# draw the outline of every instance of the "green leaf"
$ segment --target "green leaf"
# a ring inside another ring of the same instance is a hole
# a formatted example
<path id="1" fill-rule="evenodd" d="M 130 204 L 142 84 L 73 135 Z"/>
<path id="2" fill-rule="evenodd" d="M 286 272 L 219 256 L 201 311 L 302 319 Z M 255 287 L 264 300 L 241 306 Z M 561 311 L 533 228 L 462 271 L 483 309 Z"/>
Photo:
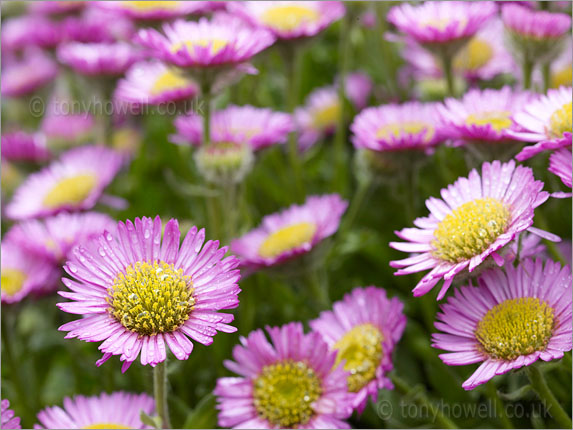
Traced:
<path id="1" fill-rule="evenodd" d="M 532 389 L 531 385 L 527 384 L 518 389 L 514 391 L 509 393 L 505 393 L 499 392 L 500 397 L 504 400 L 511 401 L 516 401 L 520 400 L 526 396 Z"/>
<path id="2" fill-rule="evenodd" d="M 142 410 L 140 412 L 140 418 L 143 424 L 154 427 L 156 429 L 162 429 L 162 422 L 161 417 L 158 416 L 152 417 L 147 414 Z"/>
<path id="3" fill-rule="evenodd" d="M 201 399 L 197 405 L 189 415 L 186 420 L 183 428 L 188 429 L 215 428 L 217 424 L 217 412 L 215 406 L 215 397 L 211 392 Z"/>

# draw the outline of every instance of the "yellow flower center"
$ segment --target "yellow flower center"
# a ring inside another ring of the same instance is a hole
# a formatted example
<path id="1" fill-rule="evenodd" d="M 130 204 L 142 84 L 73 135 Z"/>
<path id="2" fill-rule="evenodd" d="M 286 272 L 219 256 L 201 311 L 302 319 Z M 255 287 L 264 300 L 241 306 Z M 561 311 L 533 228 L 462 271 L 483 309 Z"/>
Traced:
<path id="1" fill-rule="evenodd" d="M 436 257 L 453 263 L 457 263 L 471 258 L 482 253 L 504 232 L 510 220 L 510 211 L 501 201 L 490 197 L 469 201 L 455 209 L 440 222 L 434 233 L 435 239 L 432 243 Z"/>
<path id="2" fill-rule="evenodd" d="M 96 184 L 96 178 L 94 174 L 82 174 L 62 179 L 48 192 L 44 198 L 43 203 L 47 208 L 56 208 L 65 205 L 75 205 L 84 201 L 89 195 Z"/>
<path id="3" fill-rule="evenodd" d="M 421 122 L 411 121 L 412 122 L 393 123 L 387 124 L 380 128 L 377 133 L 377 138 L 383 140 L 396 139 L 412 135 L 417 135 L 424 132 L 423 140 L 426 142 L 430 142 L 436 132 L 433 126 L 429 124 Z"/>
<path id="4" fill-rule="evenodd" d="M 313 115 L 313 124 L 316 129 L 322 130 L 336 124 L 338 120 L 340 113 L 340 105 L 337 101 L 331 105 L 317 111 Z"/>
<path id="5" fill-rule="evenodd" d="M 561 86 L 565 86 L 569 87 L 572 85 L 573 77 L 573 64 L 569 63 L 566 67 L 551 74 L 551 88 L 558 88 Z"/>
<path id="6" fill-rule="evenodd" d="M 148 11 L 153 10 L 166 10 L 173 9 L 177 8 L 179 1 L 125 1 L 121 3 L 127 7 L 136 10 Z"/>
<path id="7" fill-rule="evenodd" d="M 309 7 L 298 5 L 281 5 L 270 8 L 263 13 L 260 20 L 267 26 L 274 29 L 284 31 L 294 30 L 305 24 L 317 22 L 320 17 L 317 11 Z"/>
<path id="8" fill-rule="evenodd" d="M 487 65 L 492 58 L 494 53 L 490 44 L 478 38 L 473 38 L 454 58 L 453 65 L 456 70 L 464 70 L 475 71 Z"/>
<path id="9" fill-rule="evenodd" d="M 451 18 L 445 17 L 440 18 L 438 17 L 424 20 L 421 23 L 422 26 L 428 28 L 433 28 L 442 31 L 446 29 L 452 22 Z M 462 30 L 466 27 L 467 23 L 467 19 L 459 19 L 458 29 Z"/>
<path id="10" fill-rule="evenodd" d="M 191 82 L 176 72 L 171 70 L 169 70 L 160 75 L 154 83 L 151 89 L 151 94 L 155 96 L 164 92 L 179 89 L 184 88 L 189 86 Z"/>
<path id="11" fill-rule="evenodd" d="M 27 277 L 26 273 L 16 269 L 6 268 L 2 268 L 1 275 L 1 291 L 9 296 L 13 296 L 20 291 Z"/>
<path id="12" fill-rule="evenodd" d="M 572 131 L 572 103 L 570 102 L 565 104 L 559 109 L 552 114 L 550 118 L 550 128 L 549 132 L 550 136 L 555 137 L 562 137 L 563 133 Z"/>
<path id="13" fill-rule="evenodd" d="M 259 255 L 265 258 L 273 258 L 287 251 L 289 251 L 311 241 L 316 231 L 316 225 L 309 222 L 302 222 L 282 228 L 270 234 L 259 248 Z"/>
<path id="14" fill-rule="evenodd" d="M 114 281 L 108 300 L 111 306 L 110 313 L 128 330 L 144 335 L 152 335 L 174 331 L 184 324 L 195 304 L 191 276 L 183 276 L 183 270 L 174 268 L 172 264 L 138 262 L 127 267 L 125 273 L 120 273 Z"/>
<path id="15" fill-rule="evenodd" d="M 512 125 L 511 116 L 511 112 L 507 111 L 491 111 L 487 112 L 483 112 L 478 114 L 470 114 L 466 119 L 466 124 L 469 125 L 484 126 L 489 124 L 494 130 L 498 132 L 510 128 Z"/>
<path id="16" fill-rule="evenodd" d="M 125 425 L 121 424 L 109 423 L 96 423 L 81 428 L 86 429 L 133 429 L 133 427 L 129 427 Z"/>
<path id="17" fill-rule="evenodd" d="M 527 355 L 537 351 L 543 351 L 550 339 L 555 325 L 554 310 L 544 302 L 534 297 L 508 299 L 490 309 L 476 327 L 475 334 L 483 349 L 493 359 L 513 360 L 522 355 Z"/>
<path id="18" fill-rule="evenodd" d="M 197 40 L 188 40 L 176 43 L 172 45 L 170 49 L 173 54 L 179 51 L 183 48 L 190 52 L 200 47 L 210 47 L 210 51 L 211 55 L 215 55 L 218 53 L 230 43 L 226 40 L 220 39 L 201 39 Z"/>
<path id="19" fill-rule="evenodd" d="M 348 389 L 352 392 L 357 392 L 375 378 L 376 370 L 380 363 L 383 353 L 382 346 L 383 336 L 379 329 L 370 323 L 366 323 L 354 327 L 335 343 L 333 349 L 338 350 L 336 365 L 345 359 L 344 369 L 350 373 L 348 380 Z"/>
<path id="20" fill-rule="evenodd" d="M 305 424 L 310 420 L 314 413 L 312 405 L 322 394 L 322 385 L 320 380 L 313 370 L 304 363 L 299 361 L 286 360 L 275 364 L 265 366 L 253 382 L 253 395 L 255 408 L 259 416 L 280 428 L 290 428 Z"/>

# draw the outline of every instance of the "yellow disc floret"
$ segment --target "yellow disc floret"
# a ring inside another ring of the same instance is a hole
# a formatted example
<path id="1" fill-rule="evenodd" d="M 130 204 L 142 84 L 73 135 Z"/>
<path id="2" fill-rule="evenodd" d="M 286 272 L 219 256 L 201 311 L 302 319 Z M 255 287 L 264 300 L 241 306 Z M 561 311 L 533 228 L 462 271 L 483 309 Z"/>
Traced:
<path id="1" fill-rule="evenodd" d="M 378 130 L 376 135 L 378 139 L 388 140 L 389 139 L 396 139 L 409 136 L 416 135 L 423 133 L 423 138 L 424 142 L 430 142 L 435 133 L 434 127 L 429 124 L 421 122 L 411 121 L 412 122 L 391 123 L 385 125 Z"/>
<path id="2" fill-rule="evenodd" d="M 484 352 L 494 359 L 513 360 L 522 355 L 527 355 L 537 351 L 544 351 L 551 337 L 555 323 L 553 308 L 546 303 L 535 297 L 528 297 L 524 298 L 508 299 L 490 309 L 476 326 L 475 334 Z"/>
<path id="3" fill-rule="evenodd" d="M 433 253 L 436 257 L 453 263 L 457 263 L 471 258 L 482 253 L 504 232 L 510 220 L 510 211 L 501 201 L 490 197 L 470 201 L 456 208 L 441 221 L 434 232 L 435 240 L 431 242 L 434 248 Z"/>
<path id="4" fill-rule="evenodd" d="M 129 427 L 123 424 L 107 423 L 96 423 L 81 428 L 86 429 L 131 429 L 134 427 Z"/>
<path id="5" fill-rule="evenodd" d="M 27 274 L 17 269 L 7 268 L 2 268 L 1 275 L 1 292 L 9 296 L 12 296 L 19 292 L 22 288 L 27 278 Z"/>
<path id="6" fill-rule="evenodd" d="M 259 248 L 259 255 L 265 258 L 273 258 L 287 251 L 289 251 L 311 241 L 316 231 L 316 225 L 309 222 L 301 222 L 280 229 L 269 235 Z"/>
<path id="7" fill-rule="evenodd" d="M 176 53 L 184 48 L 189 52 L 194 52 L 198 48 L 210 47 L 210 51 L 211 55 L 216 55 L 230 43 L 226 40 L 220 39 L 199 39 L 197 40 L 187 40 L 182 42 L 178 42 L 172 45 L 170 49 L 172 53 Z"/>
<path id="8" fill-rule="evenodd" d="M 274 29 L 285 31 L 294 30 L 307 23 L 312 23 L 318 21 L 320 17 L 317 11 L 309 7 L 301 5 L 281 5 L 270 8 L 261 15 L 261 21 L 266 25 Z"/>
<path id="9" fill-rule="evenodd" d="M 125 1 L 121 3 L 127 7 L 134 10 L 150 11 L 155 10 L 165 10 L 177 8 L 179 1 Z"/>
<path id="10" fill-rule="evenodd" d="M 550 136 L 555 137 L 562 137 L 564 132 L 572 132 L 572 103 L 570 102 L 565 104 L 559 109 L 552 114 L 550 118 L 550 128 L 549 132 Z"/>
<path id="11" fill-rule="evenodd" d="M 313 114 L 312 122 L 314 127 L 319 130 L 323 130 L 329 127 L 336 125 L 340 114 L 340 102 L 335 102 L 330 105 L 316 111 Z"/>
<path id="12" fill-rule="evenodd" d="M 120 273 L 115 280 L 108 299 L 111 314 L 126 328 L 141 335 L 152 335 L 174 331 L 185 323 L 195 304 L 191 276 L 183 276 L 183 270 L 174 268 L 172 264 L 160 263 L 138 262 L 127 267 L 124 273 Z"/>
<path id="13" fill-rule="evenodd" d="M 96 184 L 96 177 L 92 174 L 82 174 L 62 179 L 46 194 L 43 200 L 44 207 L 55 208 L 67 205 L 76 205 L 84 201 L 89 195 L 95 186 Z"/>
<path id="14" fill-rule="evenodd" d="M 350 373 L 348 380 L 348 390 L 356 393 L 376 377 L 376 370 L 379 365 L 382 358 L 383 351 L 382 346 L 383 336 L 379 329 L 370 323 L 366 323 L 356 326 L 348 332 L 334 344 L 333 349 L 338 350 L 336 365 L 345 359 L 344 369 Z"/>
<path id="15" fill-rule="evenodd" d="M 150 91 L 151 95 L 158 95 L 165 92 L 174 90 L 184 88 L 190 85 L 190 81 L 176 72 L 172 70 L 168 70 L 159 76 L 154 83 Z"/>
<path id="16" fill-rule="evenodd" d="M 314 414 L 312 403 L 319 399 L 322 393 L 322 386 L 321 381 L 312 368 L 299 361 L 286 360 L 281 362 L 264 367 L 261 372 L 253 382 L 253 393 L 254 405 L 259 416 L 265 419 L 278 428 L 291 428 L 306 424 Z"/>
<path id="17" fill-rule="evenodd" d="M 470 125 L 483 126 L 489 124 L 495 131 L 499 132 L 506 129 L 510 128 L 512 125 L 511 116 L 511 112 L 507 111 L 489 111 L 476 114 L 471 114 L 467 116 L 466 120 L 466 124 L 472 126 Z"/>
<path id="18" fill-rule="evenodd" d="M 573 64 L 569 62 L 569 64 L 562 68 L 557 70 L 551 74 L 550 83 L 550 88 L 558 88 L 562 86 L 568 87 L 572 86 L 573 78 Z"/>
<path id="19" fill-rule="evenodd" d="M 493 49 L 489 43 L 478 38 L 473 38 L 454 58 L 453 65 L 456 70 L 471 71 L 476 71 L 488 64 L 488 62 L 493 58 Z"/>

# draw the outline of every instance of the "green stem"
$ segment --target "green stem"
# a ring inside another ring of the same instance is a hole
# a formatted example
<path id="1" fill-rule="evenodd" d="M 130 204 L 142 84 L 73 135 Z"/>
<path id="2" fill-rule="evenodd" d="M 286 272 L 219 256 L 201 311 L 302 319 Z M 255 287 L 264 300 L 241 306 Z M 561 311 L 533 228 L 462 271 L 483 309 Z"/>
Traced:
<path id="1" fill-rule="evenodd" d="M 543 83 L 544 93 L 545 91 L 546 93 L 550 86 L 551 74 L 551 63 L 547 62 L 542 65 L 542 69 Z"/>
<path id="2" fill-rule="evenodd" d="M 539 368 L 533 365 L 529 365 L 526 369 L 527 374 L 533 388 L 537 393 L 539 397 L 545 404 L 546 410 L 550 413 L 561 428 L 571 429 L 573 424 L 571 419 L 567 414 L 559 402 L 555 397 L 549 387 L 542 373 Z"/>
<path id="3" fill-rule="evenodd" d="M 492 380 L 486 384 L 486 393 L 490 400 L 494 402 L 495 406 L 496 416 L 503 427 L 507 429 L 513 429 L 514 427 L 511 421 L 506 414 L 504 405 Z"/>
<path id="4" fill-rule="evenodd" d="M 347 156 L 345 145 L 346 137 L 345 108 L 346 102 L 345 91 L 349 54 L 350 42 L 349 31 L 348 14 L 342 18 L 340 25 L 339 54 L 339 83 L 338 90 L 339 114 L 335 137 L 335 177 L 335 185 L 334 189 L 340 193 L 344 193 L 347 180 L 346 160 Z"/>
<path id="5" fill-rule="evenodd" d="M 371 183 L 372 185 L 372 180 L 365 180 L 359 182 L 358 189 L 354 194 L 350 203 L 350 205 L 340 227 L 339 231 L 344 232 L 351 227 L 355 220 L 359 212 L 363 202 L 370 189 Z M 341 237 L 340 233 L 338 236 Z"/>
<path id="6" fill-rule="evenodd" d="M 14 321 L 11 314 L 12 309 L 3 306 L 2 315 L 1 331 L 2 337 L 2 360 L 6 360 L 7 365 L 10 370 L 10 374 L 13 379 L 13 386 L 16 392 L 18 403 L 28 410 L 34 410 L 33 408 L 32 401 L 25 391 L 24 387 L 28 387 L 30 383 L 25 383 L 22 378 L 20 363 L 13 347 L 15 345 L 13 335 L 16 328 L 13 323 Z"/>
<path id="7" fill-rule="evenodd" d="M 210 128 L 211 106 L 211 101 L 212 97 L 211 90 L 211 86 L 208 84 L 204 84 L 202 87 L 202 92 L 204 104 L 203 109 L 203 127 L 202 144 L 207 146 L 210 142 L 211 135 L 210 134 Z"/>
<path id="8" fill-rule="evenodd" d="M 523 78 L 523 86 L 526 90 L 531 88 L 532 75 L 533 71 L 533 66 L 534 66 L 533 62 L 526 58 L 523 62 L 522 66 Z"/>
<path id="9" fill-rule="evenodd" d="M 446 53 L 442 53 L 441 57 L 442 63 L 442 67 L 446 84 L 447 89 L 447 93 L 450 97 L 454 97 L 454 81 L 453 68 L 452 57 Z"/>
<path id="10" fill-rule="evenodd" d="M 418 392 L 415 399 L 419 404 L 424 406 L 429 410 L 432 417 L 434 417 L 437 423 L 441 428 L 454 429 L 458 428 L 454 422 L 443 414 L 441 410 L 437 407 L 429 400 L 424 392 Z M 397 391 L 406 395 L 410 393 L 414 388 L 409 386 L 407 382 L 394 374 L 391 374 L 390 377 Z"/>
<path id="11" fill-rule="evenodd" d="M 328 290 L 328 284 L 321 281 L 317 269 L 312 268 L 307 276 L 307 281 L 310 288 L 315 299 L 321 310 L 326 309 L 330 307 L 331 303 Z"/>
<path id="12" fill-rule="evenodd" d="M 288 110 L 293 115 L 298 102 L 298 97 L 300 90 L 300 81 L 302 58 L 302 52 L 295 46 L 289 46 L 285 57 L 286 61 L 290 66 L 287 88 Z M 288 141 L 288 145 L 289 159 L 292 171 L 292 180 L 294 184 L 294 189 L 297 200 L 301 198 L 304 189 L 301 174 L 301 161 L 298 149 L 298 139 L 297 132 L 295 131 L 290 133 Z"/>
<path id="13" fill-rule="evenodd" d="M 223 212 L 222 216 L 226 217 L 225 228 L 225 233 L 224 243 L 229 244 L 231 239 L 235 238 L 237 227 L 237 217 L 239 210 L 236 199 L 237 193 L 237 184 L 232 182 L 228 182 L 223 185 L 223 189 L 221 195 L 223 200 L 222 204 Z"/>
<path id="14" fill-rule="evenodd" d="M 156 410 L 157 415 L 161 418 L 162 426 L 163 429 L 170 429 L 171 427 L 168 410 L 167 395 L 167 387 L 166 360 L 157 364 L 153 371 L 154 391 Z"/>

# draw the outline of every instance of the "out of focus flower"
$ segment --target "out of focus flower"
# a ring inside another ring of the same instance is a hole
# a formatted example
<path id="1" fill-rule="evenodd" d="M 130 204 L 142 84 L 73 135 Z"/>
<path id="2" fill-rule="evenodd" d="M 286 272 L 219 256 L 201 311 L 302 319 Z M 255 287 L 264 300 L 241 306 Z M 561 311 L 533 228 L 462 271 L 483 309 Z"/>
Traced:
<path id="1" fill-rule="evenodd" d="M 64 33 L 63 39 L 66 41 L 72 41 L 86 43 L 114 42 L 119 40 L 128 41 L 132 38 L 135 32 L 135 27 L 132 21 L 125 17 L 118 16 L 112 12 L 104 9 L 92 6 L 102 3 L 117 3 L 115 2 L 94 2 L 91 7 L 87 8 L 81 16 L 74 16 L 68 17 L 61 22 L 62 30 Z"/>
<path id="2" fill-rule="evenodd" d="M 34 13 L 52 15 L 58 15 L 77 12 L 83 9 L 88 3 L 83 1 L 50 1 L 39 1 L 29 2 L 28 7 L 29 11 Z"/>
<path id="3" fill-rule="evenodd" d="M 4 198 L 12 193 L 19 185 L 23 179 L 22 174 L 16 166 L 12 163 L 2 159 L 1 164 L 0 170 L 1 176 L 1 187 L 2 197 Z"/>
<path id="4" fill-rule="evenodd" d="M 231 105 L 222 110 L 214 112 L 211 117 L 210 132 L 210 142 L 215 143 L 228 143 L 247 144 L 253 152 L 277 144 L 281 144 L 286 142 L 289 133 L 295 128 L 290 115 L 282 112 L 275 112 L 267 108 L 258 108 L 250 105 L 242 106 Z M 198 114 L 192 114 L 178 117 L 174 122 L 177 134 L 170 137 L 172 142 L 178 144 L 189 144 L 199 146 L 202 142 L 202 134 L 203 130 L 202 119 Z"/>
<path id="5" fill-rule="evenodd" d="M 549 159 L 549 166 L 548 170 L 552 173 L 558 176 L 561 180 L 568 188 L 572 188 L 572 171 L 573 159 L 571 149 L 562 148 L 552 153 Z M 554 193 L 553 197 L 571 197 L 571 193 Z"/>
<path id="6" fill-rule="evenodd" d="M 545 150 L 552 150 L 564 147 L 572 147 L 572 102 L 573 92 L 571 87 L 562 87 L 556 90 L 551 88 L 546 95 L 543 95 L 524 106 L 522 110 L 513 116 L 514 122 L 524 130 L 511 132 L 512 136 L 518 139 L 537 143 L 526 147 L 515 157 L 521 162 Z"/>
<path id="7" fill-rule="evenodd" d="M 314 36 L 344 15 L 345 9 L 343 2 L 339 1 L 246 1 L 244 2 L 229 2 L 228 6 L 229 12 L 238 14 L 255 26 L 270 30 L 278 39 L 290 39 Z"/>
<path id="8" fill-rule="evenodd" d="M 466 365 L 481 362 L 480 367 L 461 385 L 464 389 L 471 390 L 496 376 L 532 364 L 538 360 L 549 361 L 563 357 L 564 352 L 572 350 L 571 288 L 572 283 L 570 266 L 561 267 L 557 262 L 537 260 L 523 260 L 516 269 L 511 264 L 505 265 L 505 273 L 500 269 L 494 269 L 481 274 L 478 287 L 464 286 L 456 291 L 441 308 L 442 312 L 437 315 L 436 328 L 442 332 L 433 334 L 433 347 L 451 352 L 441 354 L 440 358 L 448 365 Z"/>
<path id="9" fill-rule="evenodd" d="M 15 417 L 14 411 L 9 408 L 10 404 L 8 400 L 2 398 L 1 403 L 1 409 L 0 414 L 1 418 L 1 422 L 0 429 L 21 429 L 20 421 L 20 417 Z"/>
<path id="10" fill-rule="evenodd" d="M 357 115 L 350 128 L 353 133 L 352 142 L 356 148 L 365 148 L 376 151 L 426 150 L 434 146 L 443 140 L 444 134 L 440 124 L 438 112 L 434 103 L 408 102 L 400 105 L 392 104 L 367 108 Z"/>
<path id="11" fill-rule="evenodd" d="M 149 416 L 153 414 L 155 409 L 154 399 L 146 394 L 136 394 L 120 391 L 109 394 L 103 393 L 98 396 L 87 397 L 80 395 L 70 398 L 63 398 L 63 408 L 56 406 L 48 407 L 38 413 L 37 417 L 40 423 L 34 428 L 41 429 L 80 429 L 91 428 L 95 429 L 110 428 L 149 429 L 153 428 L 146 425 L 142 422 L 140 416 L 142 412 Z"/>
<path id="12" fill-rule="evenodd" d="M 36 219 L 23 221 L 12 227 L 6 234 L 6 240 L 20 245 L 20 247 L 33 253 L 42 255 L 55 262 L 63 264 L 65 260 L 71 258 L 71 250 L 78 244 L 102 234 L 104 230 L 113 231 L 117 222 L 107 215 L 93 212 L 87 213 L 63 213 L 41 220 Z"/>
<path id="13" fill-rule="evenodd" d="M 344 90 L 347 97 L 358 111 L 359 110 L 363 109 L 367 104 L 373 88 L 373 82 L 367 74 L 360 72 L 351 72 L 346 77 Z"/>
<path id="14" fill-rule="evenodd" d="M 2 303 L 14 303 L 20 301 L 30 294 L 37 294 L 48 291 L 55 286 L 59 272 L 49 259 L 41 255 L 32 254 L 15 242 L 3 240 L 1 246 L 1 299 Z"/>
<path id="15" fill-rule="evenodd" d="M 89 43 L 69 42 L 58 47 L 57 54 L 59 61 L 81 74 L 91 76 L 107 75 L 117 76 L 122 74 L 133 64 L 141 58 L 141 54 L 129 44 L 124 42 L 110 43 Z"/>
<path id="16" fill-rule="evenodd" d="M 127 125 L 120 125 L 113 130 L 111 138 L 111 147 L 123 156 L 125 160 L 129 160 L 133 158 L 141 145 L 143 138 L 141 130 L 133 126 Z"/>
<path id="17" fill-rule="evenodd" d="M 318 333 L 304 334 L 302 324 L 296 321 L 280 327 L 266 327 L 271 340 L 270 343 L 261 328 L 252 332 L 246 338 L 241 337 L 241 345 L 234 346 L 233 355 L 234 361 L 224 361 L 225 367 L 241 376 L 219 378 L 214 392 L 217 397 L 219 413 L 218 422 L 221 427 L 238 427 L 258 429 L 289 428 L 319 429 L 326 428 L 337 429 L 348 428 L 348 423 L 344 421 L 352 414 L 352 396 L 347 392 L 346 374 L 340 365 L 335 367 L 336 353 L 328 351 L 328 346 Z"/>
<path id="18" fill-rule="evenodd" d="M 4 133 L 1 138 L 1 156 L 3 160 L 12 161 L 42 162 L 50 159 L 50 151 L 47 149 L 45 136 L 40 133 L 33 134 L 22 131 Z"/>
<path id="19" fill-rule="evenodd" d="M 558 88 L 562 86 L 571 87 L 573 79 L 573 46 L 572 39 L 568 37 L 566 46 L 561 55 L 557 58 L 551 64 L 550 87 L 553 88 Z"/>
<path id="20" fill-rule="evenodd" d="M 7 19 L 2 23 L 1 40 L 2 53 L 22 50 L 30 47 L 53 48 L 59 44 L 63 39 L 64 35 L 60 23 L 39 15 L 25 15 Z"/>
<path id="21" fill-rule="evenodd" d="M 137 63 L 128 70 L 125 78 L 120 81 L 115 92 L 115 98 L 121 102 L 137 105 L 158 105 L 170 102 L 174 102 L 188 100 L 195 96 L 199 90 L 197 85 L 180 71 L 174 68 L 171 68 L 157 61 Z"/>
<path id="22" fill-rule="evenodd" d="M 50 100 L 40 126 L 41 131 L 47 139 L 48 145 L 52 147 L 65 147 L 73 145 L 77 145 L 86 142 L 92 138 L 95 130 L 95 120 L 92 114 L 85 112 L 76 112 L 76 107 L 80 108 L 80 103 L 77 103 L 70 99 L 55 97 Z"/>
<path id="23" fill-rule="evenodd" d="M 65 312 L 84 316 L 79 319 L 63 325 L 58 330 L 70 332 L 65 336 L 91 342 L 104 342 L 98 347 L 104 356 L 95 364 L 100 365 L 114 355 L 119 355 L 124 373 L 140 355 L 141 364 L 154 366 L 165 361 L 168 348 L 180 360 L 186 360 L 194 349 L 190 339 L 209 346 L 218 331 L 230 333 L 237 330 L 228 324 L 233 320 L 233 315 L 217 312 L 222 309 L 231 309 L 238 306 L 239 281 L 238 260 L 233 256 L 224 258 L 227 248 L 219 248 L 219 241 L 209 241 L 203 246 L 205 231 L 191 228 L 180 246 L 180 232 L 177 220 L 173 219 L 166 223 L 162 239 L 162 222 L 158 215 L 154 220 L 146 217 L 119 223 L 115 235 L 107 231 L 74 249 L 72 258 L 64 268 L 74 280 L 65 278 L 61 281 L 72 291 L 58 293 L 72 301 L 58 304 L 59 308 Z"/>
<path id="24" fill-rule="evenodd" d="M 440 1 L 429 1 L 419 5 L 402 4 L 391 8 L 386 18 L 401 31 L 409 36 L 421 45 L 437 54 L 444 55 L 451 57 L 495 15 L 497 9 L 494 2 L 482 1 L 478 3 L 457 1 L 444 2 Z"/>
<path id="25" fill-rule="evenodd" d="M 352 404 L 361 413 L 370 397 L 376 403 L 379 390 L 385 388 L 390 389 L 394 387 L 387 375 L 393 368 L 392 353 L 395 346 L 401 337 L 406 324 L 406 318 L 403 313 L 403 304 L 396 298 L 388 299 L 383 289 L 371 286 L 364 288 L 356 288 L 350 293 L 345 295 L 343 300 L 334 303 L 332 311 L 323 311 L 319 318 L 310 322 L 311 328 L 320 334 L 328 344 L 330 349 L 337 351 L 336 365 L 344 360 L 344 370 L 348 371 L 348 390 L 357 394 Z"/>
<path id="26" fill-rule="evenodd" d="M 559 241 L 559 237 L 533 227 L 534 209 L 547 200 L 549 193 L 542 191 L 543 182 L 534 180 L 532 169 L 522 166 L 515 166 L 514 160 L 503 164 L 498 161 L 483 163 L 481 177 L 475 168 L 471 171 L 468 178 L 461 178 L 441 191 L 442 199 L 431 197 L 425 203 L 430 212 L 428 217 L 415 219 L 416 228 L 406 228 L 396 233 L 404 242 L 391 242 L 389 246 L 400 251 L 415 254 L 405 259 L 391 262 L 390 266 L 401 269 L 394 274 L 403 275 L 431 269 L 413 289 L 414 296 L 426 295 L 442 278 L 444 282 L 437 299 L 443 298 L 457 274 L 461 276 L 478 268 L 483 269 L 495 263 L 501 266 L 505 261 L 503 248 L 516 238 L 518 234 L 526 230 L 550 240 Z"/>
<path id="27" fill-rule="evenodd" d="M 455 145 L 462 145 L 468 143 L 500 143 L 516 140 L 507 132 L 516 128 L 511 118 L 532 97 L 529 93 L 519 92 L 513 92 L 511 88 L 507 86 L 499 90 L 489 89 L 482 90 L 474 89 L 466 93 L 461 100 L 453 98 L 446 99 L 443 105 L 438 105 L 438 110 L 444 124 L 444 128 L 449 138 L 454 139 Z"/>
<path id="28" fill-rule="evenodd" d="M 194 155 L 195 162 L 198 170 L 207 181 L 222 185 L 226 185 L 241 182 L 251 169 L 254 160 L 253 151 L 249 144 L 227 141 L 229 142 L 214 142 L 200 146 Z"/>
<path id="29" fill-rule="evenodd" d="M 16 97 L 29 94 L 43 87 L 54 80 L 58 71 L 56 63 L 40 51 L 32 50 L 26 52 L 23 58 L 14 62 L 10 61 L 2 68 L 1 94 L 6 97 Z"/>
<path id="30" fill-rule="evenodd" d="M 113 180 L 122 163 L 122 157 L 113 150 L 99 146 L 85 146 L 70 150 L 62 155 L 59 159 L 37 173 L 31 174 L 21 186 L 17 189 L 13 198 L 6 208 L 6 216 L 13 219 L 24 219 L 53 214 L 66 210 L 82 210 L 91 209 L 100 197 L 105 187 Z"/>
<path id="31" fill-rule="evenodd" d="M 316 143 L 320 138 L 328 135 L 334 132 L 338 123 L 341 109 L 338 92 L 335 86 L 326 86 L 314 90 L 307 98 L 305 102 L 305 106 L 295 110 L 294 116 L 299 133 L 298 142 L 300 151 L 305 151 Z"/>
<path id="32" fill-rule="evenodd" d="M 533 63 L 551 61 L 560 53 L 563 48 L 566 35 L 570 34 L 571 17 L 567 14 L 533 10 L 516 4 L 502 5 L 502 19 L 516 54 L 521 59 Z"/>
<path id="33" fill-rule="evenodd" d="M 206 18 L 202 18 L 197 22 L 177 21 L 171 24 L 165 24 L 163 28 L 163 34 L 153 29 L 141 29 L 136 38 L 137 42 L 147 49 L 149 55 L 181 67 L 199 67 L 232 66 L 248 61 L 256 54 L 273 44 L 274 38 L 272 34 L 266 30 L 259 28 L 251 28 L 238 18 L 225 14 L 221 14 L 214 17 L 211 21 Z"/>
<path id="34" fill-rule="evenodd" d="M 242 237 L 231 242 L 231 250 L 240 258 L 242 266 L 256 268 L 273 266 L 309 252 L 326 238 L 332 235 L 337 231 L 341 217 L 347 207 L 347 203 L 337 194 L 309 197 L 303 205 L 293 205 L 281 212 L 265 216 L 260 226 L 246 234 Z"/>
<path id="35" fill-rule="evenodd" d="M 223 8 L 226 2 L 218 1 L 111 1 L 105 2 L 97 2 L 96 6 L 128 17 L 135 20 L 142 21 L 155 21 L 168 20 L 180 17 L 183 18 L 190 14 L 197 14 L 204 13 Z"/>

